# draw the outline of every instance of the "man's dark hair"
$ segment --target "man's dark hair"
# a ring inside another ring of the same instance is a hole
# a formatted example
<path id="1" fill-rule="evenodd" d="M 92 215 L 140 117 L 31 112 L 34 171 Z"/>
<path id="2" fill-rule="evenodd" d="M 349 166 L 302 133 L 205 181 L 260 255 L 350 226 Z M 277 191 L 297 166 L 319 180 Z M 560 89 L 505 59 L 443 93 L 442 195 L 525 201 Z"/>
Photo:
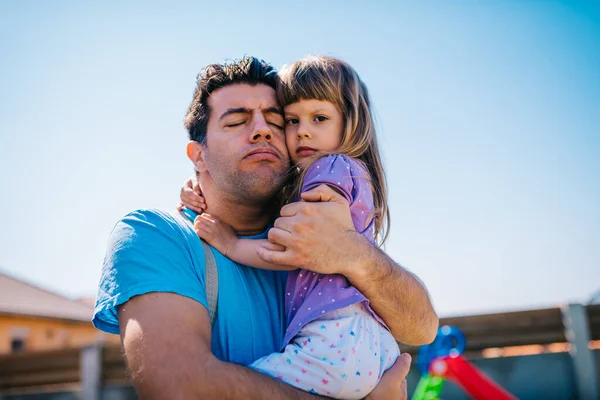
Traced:
<path id="1" fill-rule="evenodd" d="M 188 131 L 190 140 L 193 140 L 205 145 L 206 141 L 207 125 L 211 110 L 208 104 L 208 98 L 212 92 L 228 85 L 240 83 L 245 83 L 253 86 L 259 84 L 265 84 L 276 90 L 277 80 L 277 70 L 266 62 L 255 57 L 246 57 L 229 63 L 219 64 L 212 64 L 206 67 L 197 77 L 197 83 L 192 102 L 184 119 L 184 123 L 185 127 Z"/>

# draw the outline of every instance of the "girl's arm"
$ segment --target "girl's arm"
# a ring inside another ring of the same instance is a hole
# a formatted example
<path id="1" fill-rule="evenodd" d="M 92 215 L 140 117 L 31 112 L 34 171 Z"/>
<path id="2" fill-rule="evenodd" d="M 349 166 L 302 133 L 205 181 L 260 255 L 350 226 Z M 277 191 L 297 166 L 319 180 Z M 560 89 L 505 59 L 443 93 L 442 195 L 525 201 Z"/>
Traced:
<path id="1" fill-rule="evenodd" d="M 277 252 L 285 251 L 285 247 L 271 243 L 266 239 L 239 239 L 231 227 L 208 214 L 204 213 L 196 217 L 194 224 L 194 229 L 199 237 L 203 239 L 228 258 L 238 263 L 257 268 L 272 270 L 293 270 L 298 268 L 275 264 L 265 261 L 258 256 L 257 249 L 262 248 Z"/>
<path id="2" fill-rule="evenodd" d="M 263 269 L 276 270 L 292 270 L 297 268 L 288 267 L 270 263 L 262 260 L 256 252 L 259 247 L 274 251 L 284 251 L 285 247 L 274 244 L 265 239 L 261 240 L 239 239 L 229 225 L 221 223 L 218 219 L 203 212 L 206 208 L 206 204 L 197 180 L 193 177 L 185 182 L 181 190 L 180 196 L 181 202 L 177 207 L 179 211 L 184 206 L 200 214 L 194 221 L 194 229 L 199 236 L 224 255 L 234 261 L 245 265 Z"/>

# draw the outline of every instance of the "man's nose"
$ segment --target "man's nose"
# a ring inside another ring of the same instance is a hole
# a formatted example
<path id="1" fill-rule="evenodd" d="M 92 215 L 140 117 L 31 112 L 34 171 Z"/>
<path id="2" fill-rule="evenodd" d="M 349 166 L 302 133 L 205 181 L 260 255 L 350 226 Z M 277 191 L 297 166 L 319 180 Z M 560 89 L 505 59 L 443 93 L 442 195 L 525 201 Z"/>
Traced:
<path id="1" fill-rule="evenodd" d="M 271 130 L 262 113 L 256 113 L 254 116 L 254 124 L 253 129 L 251 133 L 250 139 L 251 143 L 255 143 L 265 139 L 269 143 L 272 139 L 272 134 Z"/>

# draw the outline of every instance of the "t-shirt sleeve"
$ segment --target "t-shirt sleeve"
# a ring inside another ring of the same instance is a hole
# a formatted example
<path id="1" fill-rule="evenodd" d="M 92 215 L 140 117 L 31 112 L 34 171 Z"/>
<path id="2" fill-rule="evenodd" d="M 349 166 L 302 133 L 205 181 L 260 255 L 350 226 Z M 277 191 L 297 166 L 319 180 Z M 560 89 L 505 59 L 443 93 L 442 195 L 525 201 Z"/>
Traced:
<path id="1" fill-rule="evenodd" d="M 203 252 L 192 253 L 190 239 L 195 238 L 172 215 L 155 210 L 141 210 L 130 213 L 117 223 L 111 233 L 104 261 L 92 323 L 97 328 L 106 332 L 119 334 L 117 307 L 135 296 L 151 292 L 167 292 L 176 293 L 194 299 L 208 308 L 207 303 L 204 277 L 205 265 Z"/>
<path id="2" fill-rule="evenodd" d="M 366 172 L 359 162 L 347 156 L 338 154 L 333 154 L 322 157 L 312 164 L 307 171 L 302 186 L 302 192 L 308 191 L 322 184 L 325 184 L 336 189 L 345 197 L 349 204 L 353 203 L 358 193 L 357 189 L 359 185 L 361 186 L 368 185 L 368 178 Z M 357 180 L 365 180 L 363 183 Z"/>

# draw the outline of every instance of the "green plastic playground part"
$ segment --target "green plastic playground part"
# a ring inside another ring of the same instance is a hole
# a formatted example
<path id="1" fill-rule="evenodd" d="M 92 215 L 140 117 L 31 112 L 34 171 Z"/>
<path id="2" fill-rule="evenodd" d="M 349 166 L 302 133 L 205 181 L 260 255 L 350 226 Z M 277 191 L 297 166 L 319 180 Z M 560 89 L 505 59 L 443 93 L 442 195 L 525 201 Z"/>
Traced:
<path id="1" fill-rule="evenodd" d="M 427 375 L 423 375 L 420 380 L 414 393 L 411 400 L 439 400 L 442 389 L 445 381 L 444 378 Z"/>

